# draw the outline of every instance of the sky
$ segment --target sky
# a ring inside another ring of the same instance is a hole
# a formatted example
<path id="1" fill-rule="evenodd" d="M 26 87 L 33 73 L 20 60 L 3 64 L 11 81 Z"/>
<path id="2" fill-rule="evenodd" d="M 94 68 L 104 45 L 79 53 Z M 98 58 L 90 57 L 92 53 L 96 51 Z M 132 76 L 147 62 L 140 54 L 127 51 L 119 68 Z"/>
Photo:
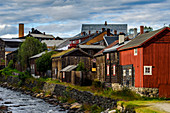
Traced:
<path id="1" fill-rule="evenodd" d="M 1 0 L 0 5 L 0 37 L 7 38 L 18 37 L 18 23 L 24 23 L 25 31 L 25 36 L 32 29 L 30 28 L 35 28 L 47 34 L 51 34 L 56 37 L 58 36 L 63 38 L 66 37 L 71 37 L 81 32 L 81 24 L 104 24 L 105 20 L 109 24 L 128 24 L 128 29 L 137 27 L 139 31 L 139 25 L 150 26 L 154 29 L 158 29 L 165 26 L 169 26 L 170 22 L 170 0 Z"/>

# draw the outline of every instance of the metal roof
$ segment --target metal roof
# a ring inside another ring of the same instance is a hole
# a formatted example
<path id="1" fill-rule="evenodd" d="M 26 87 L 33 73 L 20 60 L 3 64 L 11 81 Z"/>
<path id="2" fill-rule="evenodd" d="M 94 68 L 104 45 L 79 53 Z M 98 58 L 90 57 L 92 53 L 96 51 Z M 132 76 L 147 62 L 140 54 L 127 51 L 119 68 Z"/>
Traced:
<path id="1" fill-rule="evenodd" d="M 128 44 L 131 40 L 130 41 L 126 41 L 122 44 L 118 45 L 120 44 L 118 44 L 114 46 L 104 50 L 103 52 L 105 53 L 115 51 L 117 51 L 117 48 L 122 47 L 124 45 Z"/>
<path id="2" fill-rule="evenodd" d="M 105 47 L 106 46 L 96 45 L 80 45 L 78 46 L 82 49 L 104 49 Z"/>
<path id="3" fill-rule="evenodd" d="M 31 37 L 40 38 L 54 38 L 54 36 L 52 35 L 44 34 L 40 34 L 30 33 L 29 35 L 33 36 Z"/>
<path id="4" fill-rule="evenodd" d="M 105 42 L 106 42 L 107 46 L 114 42 L 115 41 L 119 39 L 119 36 L 117 35 L 115 36 L 105 36 L 103 37 Z"/>
<path id="5" fill-rule="evenodd" d="M 68 65 L 68 66 L 64 68 L 61 70 L 59 71 L 62 72 L 69 72 L 75 69 L 75 67 L 76 69 L 78 65 Z"/>
<path id="6" fill-rule="evenodd" d="M 1 38 L 3 41 L 8 42 L 23 42 L 23 41 L 19 39 L 7 38 Z"/>
<path id="7" fill-rule="evenodd" d="M 102 28 L 109 29 L 111 30 L 111 32 L 115 30 L 117 30 L 118 34 L 120 32 L 125 32 L 123 33 L 127 34 L 127 24 L 106 24 L 108 25 L 102 24 L 82 24 L 82 27 L 81 32 L 86 32 L 86 33 L 90 31 L 92 32 L 90 33 L 93 33 L 97 31 L 102 31 Z"/>
<path id="8" fill-rule="evenodd" d="M 61 46 L 59 45 L 66 41 L 67 40 L 42 40 L 41 43 L 47 43 L 45 44 L 49 47 L 57 46 L 55 47 Z"/>
<path id="9" fill-rule="evenodd" d="M 154 36 L 165 28 L 164 26 L 163 28 L 153 31 L 151 31 L 151 32 L 138 35 L 137 37 L 131 40 L 131 42 L 130 42 L 124 46 L 119 49 L 121 50 L 126 49 L 139 46 L 143 43 L 149 39 Z"/>
<path id="10" fill-rule="evenodd" d="M 15 48 L 5 47 L 5 51 L 11 52 L 14 51 L 15 51 L 19 48 Z"/>
<path id="11" fill-rule="evenodd" d="M 44 51 L 40 53 L 30 57 L 30 59 L 37 58 L 41 57 L 41 56 L 47 52 L 47 53 L 51 51 Z"/>

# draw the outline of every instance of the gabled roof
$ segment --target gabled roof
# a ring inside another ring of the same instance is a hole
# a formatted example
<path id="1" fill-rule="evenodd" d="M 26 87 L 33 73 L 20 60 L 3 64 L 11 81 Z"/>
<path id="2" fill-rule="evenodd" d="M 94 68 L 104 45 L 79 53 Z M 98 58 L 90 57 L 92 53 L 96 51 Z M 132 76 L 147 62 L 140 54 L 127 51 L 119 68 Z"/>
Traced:
<path id="1" fill-rule="evenodd" d="M 10 52 L 18 50 L 18 48 L 15 48 L 5 47 L 5 51 L 8 52 Z"/>
<path id="2" fill-rule="evenodd" d="M 107 46 L 114 42 L 114 41 L 118 40 L 119 36 L 117 35 L 115 36 L 105 36 L 103 37 L 105 42 L 106 42 Z"/>
<path id="3" fill-rule="evenodd" d="M 52 35 L 44 34 L 41 34 L 31 33 L 26 36 L 31 36 L 37 38 L 52 38 L 50 39 L 56 38 Z"/>
<path id="4" fill-rule="evenodd" d="M 80 45 L 78 46 L 82 49 L 104 49 L 105 47 L 106 46 L 96 45 Z"/>
<path id="5" fill-rule="evenodd" d="M 92 36 L 80 43 L 78 44 L 83 44 L 89 41 L 98 36 L 104 32 L 108 32 L 107 31 L 103 31 L 103 32 L 96 33 Z"/>
<path id="6" fill-rule="evenodd" d="M 66 50 L 56 54 L 52 55 L 51 58 L 58 58 L 58 57 L 62 58 L 62 57 L 70 54 L 76 51 L 79 51 L 86 55 L 90 57 L 92 57 L 92 56 L 82 50 L 78 48 L 73 48 Z"/>
<path id="7" fill-rule="evenodd" d="M 105 53 L 117 51 L 117 49 L 118 49 L 123 46 L 130 42 L 131 40 L 130 41 L 126 41 L 122 44 L 118 44 L 118 43 L 115 45 L 111 47 L 104 50 L 103 53 Z"/>
<path id="8" fill-rule="evenodd" d="M 59 71 L 62 72 L 69 72 L 75 69 L 75 67 L 76 69 L 78 65 L 68 65 L 68 66 L 64 68 L 61 70 Z"/>
<path id="9" fill-rule="evenodd" d="M 22 43 L 23 41 L 19 39 L 7 38 L 0 38 L 5 42 L 17 42 Z"/>
<path id="10" fill-rule="evenodd" d="M 121 50 L 128 49 L 136 47 L 142 46 L 142 44 L 153 38 L 153 37 L 157 35 L 161 32 L 167 29 L 169 29 L 170 31 L 170 28 L 166 27 L 164 27 L 162 28 L 154 31 L 148 32 L 150 33 L 145 33 L 137 36 L 137 37 L 133 39 L 128 43 L 122 47 L 118 49 Z"/>
<path id="11" fill-rule="evenodd" d="M 59 45 L 66 41 L 67 40 L 42 40 L 41 43 L 44 43 L 48 46 L 46 47 L 51 47 L 56 46 L 56 47 L 61 46 Z"/>
<path id="12" fill-rule="evenodd" d="M 29 59 L 39 58 L 40 57 L 44 54 L 49 52 L 51 51 L 44 51 L 40 53 L 30 57 Z"/>
<path id="13" fill-rule="evenodd" d="M 118 44 L 119 41 L 117 40 L 115 41 L 105 48 L 94 55 L 94 57 L 96 57 L 102 55 L 103 55 L 103 51 L 106 49 L 111 47 L 117 44 Z"/>

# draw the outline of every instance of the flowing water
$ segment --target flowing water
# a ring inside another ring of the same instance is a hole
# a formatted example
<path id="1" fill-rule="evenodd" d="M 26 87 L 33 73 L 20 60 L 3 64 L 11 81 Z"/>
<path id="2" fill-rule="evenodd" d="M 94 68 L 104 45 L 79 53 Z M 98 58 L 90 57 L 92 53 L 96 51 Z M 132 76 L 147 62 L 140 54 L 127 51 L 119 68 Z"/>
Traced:
<path id="1" fill-rule="evenodd" d="M 3 105 L 8 106 L 8 110 L 11 111 L 13 112 L 11 113 L 65 113 L 67 112 L 63 112 L 59 111 L 59 106 L 56 106 L 58 107 L 49 104 L 44 101 L 45 100 L 35 98 L 30 96 L 31 95 L 27 95 L 20 93 L 22 92 L 17 92 L 4 88 L 0 87 L 0 106 Z"/>

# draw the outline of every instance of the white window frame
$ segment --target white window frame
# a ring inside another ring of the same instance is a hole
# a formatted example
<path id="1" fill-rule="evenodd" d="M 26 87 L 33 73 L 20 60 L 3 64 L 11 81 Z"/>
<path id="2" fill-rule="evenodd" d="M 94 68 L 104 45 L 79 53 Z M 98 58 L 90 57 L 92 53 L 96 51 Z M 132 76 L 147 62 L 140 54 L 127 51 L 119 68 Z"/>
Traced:
<path id="1" fill-rule="evenodd" d="M 123 70 L 123 76 L 126 76 L 126 70 Z"/>
<path id="2" fill-rule="evenodd" d="M 136 47 L 134 50 L 134 55 L 136 56 L 138 53 L 138 49 Z"/>
<path id="3" fill-rule="evenodd" d="M 108 76 L 111 74 L 109 73 L 110 69 L 109 71 L 110 66 L 108 64 L 107 67 L 107 76 Z"/>
<path id="4" fill-rule="evenodd" d="M 144 66 L 144 75 L 152 75 L 152 66 Z M 147 71 L 147 67 L 148 69 L 149 67 L 150 71 L 149 73 L 145 71 Z"/>
<path id="5" fill-rule="evenodd" d="M 115 65 L 113 65 L 113 76 L 117 75 L 116 74 L 115 69 Z"/>
<path id="6" fill-rule="evenodd" d="M 129 74 L 131 77 L 132 73 L 132 69 L 129 69 Z"/>

